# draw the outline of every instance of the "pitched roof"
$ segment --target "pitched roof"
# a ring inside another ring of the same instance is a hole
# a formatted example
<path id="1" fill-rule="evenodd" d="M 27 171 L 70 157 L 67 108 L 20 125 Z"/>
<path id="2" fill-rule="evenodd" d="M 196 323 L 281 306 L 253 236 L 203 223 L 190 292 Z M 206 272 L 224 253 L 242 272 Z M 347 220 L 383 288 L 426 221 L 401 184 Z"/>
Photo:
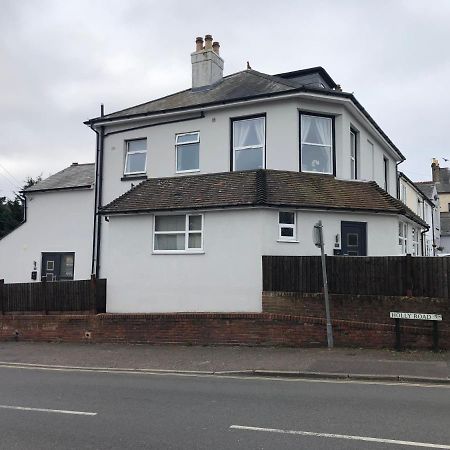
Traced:
<path id="1" fill-rule="evenodd" d="M 37 192 L 70 189 L 90 188 L 94 183 L 95 177 L 95 163 L 90 163 L 88 164 L 72 164 L 72 165 L 24 190 L 25 193 L 32 192 Z"/>
<path id="2" fill-rule="evenodd" d="M 418 216 L 398 200 L 390 196 L 374 182 L 353 181 L 339 180 L 330 175 L 315 174 L 272 170 L 258 170 L 254 171 L 229 172 L 177 177 L 159 178 L 149 178 L 101 209 L 101 214 L 107 215 L 159 211 L 255 206 L 287 207 L 313 209 L 366 211 L 401 214 L 422 225 L 427 226 Z"/>
<path id="3" fill-rule="evenodd" d="M 334 89 L 337 85 L 322 67 L 314 67 L 293 72 L 289 72 L 276 75 L 270 75 L 250 69 L 242 71 L 223 77 L 222 81 L 207 89 L 196 90 L 188 89 L 157 99 L 85 121 L 85 125 L 93 125 L 99 122 L 112 122 L 119 119 L 128 119 L 144 117 L 159 114 L 187 111 L 193 108 L 203 108 L 209 106 L 225 105 L 232 102 L 248 100 L 258 98 L 268 98 L 283 94 L 305 92 L 322 95 L 326 95 L 345 98 L 349 99 L 374 127 L 394 150 L 403 161 L 405 157 L 355 97 L 352 93 L 344 92 Z"/>
<path id="4" fill-rule="evenodd" d="M 435 200 L 433 196 L 435 187 L 436 187 L 436 183 L 431 181 L 427 182 L 415 182 L 416 185 L 420 190 L 426 197 L 434 202 L 434 200 Z"/>

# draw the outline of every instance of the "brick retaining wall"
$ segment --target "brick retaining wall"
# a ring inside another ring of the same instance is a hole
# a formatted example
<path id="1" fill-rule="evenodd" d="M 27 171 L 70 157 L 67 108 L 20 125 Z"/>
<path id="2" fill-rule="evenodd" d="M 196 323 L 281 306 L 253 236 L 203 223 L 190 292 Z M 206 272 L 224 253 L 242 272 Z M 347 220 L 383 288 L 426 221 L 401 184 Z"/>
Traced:
<path id="1" fill-rule="evenodd" d="M 324 319 L 312 317 L 261 313 L 263 314 L 187 314 L 103 314 L 87 316 L 83 315 L 8 315 L 0 316 L 0 340 L 86 342 L 116 342 L 127 343 L 221 345 L 267 345 L 301 347 L 326 345 L 326 331 Z M 394 328 L 392 324 L 365 323 L 361 321 L 333 320 L 335 343 L 338 346 L 377 348 L 393 348 L 395 340 Z M 422 324 L 422 326 L 402 326 L 403 342 L 407 347 L 422 348 L 431 348 L 432 344 L 431 328 Z M 441 334 L 441 348 L 450 348 L 450 332 L 444 330 Z"/>

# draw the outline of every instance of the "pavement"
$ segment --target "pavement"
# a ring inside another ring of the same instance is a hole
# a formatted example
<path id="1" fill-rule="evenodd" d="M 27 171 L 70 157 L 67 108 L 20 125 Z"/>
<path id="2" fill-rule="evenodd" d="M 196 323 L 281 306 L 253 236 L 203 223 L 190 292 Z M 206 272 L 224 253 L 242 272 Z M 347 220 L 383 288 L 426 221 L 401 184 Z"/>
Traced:
<path id="1" fill-rule="evenodd" d="M 69 370 L 50 368 L 3 366 L 0 370 L 0 449 L 10 450 L 147 449 L 206 449 L 277 450 L 281 449 L 354 450 L 429 448 L 450 449 L 450 429 L 448 422 L 450 402 L 450 385 L 330 380 L 318 380 L 164 373 Z M 189 351 L 175 346 L 157 349 L 163 353 Z M 115 349 L 96 348 L 96 354 Z M 51 358 L 64 347 L 58 345 L 47 349 L 58 349 Z M 46 347 L 30 346 L 40 353 Z M 8 346 L 8 352 L 14 351 L 14 346 Z M 137 353 L 130 346 L 129 353 Z"/>
<path id="2" fill-rule="evenodd" d="M 338 348 L 332 350 L 315 348 L 310 349 L 267 347 L 223 346 L 200 346 L 101 344 L 0 342 L 0 365 L 28 365 L 120 369 L 134 371 L 196 372 L 206 374 L 233 374 L 267 376 L 318 378 L 341 378 L 393 380 L 411 382 L 419 381 L 442 383 L 450 383 L 450 352 L 412 351 L 399 352 L 388 350 L 350 349 Z"/>

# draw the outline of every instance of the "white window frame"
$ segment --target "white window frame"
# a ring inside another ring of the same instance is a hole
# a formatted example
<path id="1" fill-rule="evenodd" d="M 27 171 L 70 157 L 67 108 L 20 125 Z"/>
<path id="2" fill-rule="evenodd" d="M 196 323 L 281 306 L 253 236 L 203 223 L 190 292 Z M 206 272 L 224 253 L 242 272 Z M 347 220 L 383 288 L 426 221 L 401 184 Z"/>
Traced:
<path id="1" fill-rule="evenodd" d="M 415 256 L 420 256 L 420 240 L 419 236 L 420 234 L 420 230 L 416 227 L 412 227 L 412 255 Z"/>
<path id="2" fill-rule="evenodd" d="M 401 201 L 405 204 L 406 204 L 407 192 L 407 188 L 405 183 L 401 181 L 400 182 L 400 201 Z"/>
<path id="3" fill-rule="evenodd" d="M 408 236 L 409 228 L 408 223 L 401 221 L 399 221 L 399 244 L 401 247 L 402 254 L 407 254 L 408 252 Z"/>
<path id="4" fill-rule="evenodd" d="M 258 116 L 245 118 L 241 119 L 237 118 L 232 120 L 232 135 L 231 139 L 233 152 L 233 171 L 236 171 L 236 151 L 262 148 L 262 169 L 266 169 L 266 115 L 261 115 L 263 116 Z M 238 147 L 235 147 L 234 142 L 234 133 L 235 135 L 234 127 L 235 123 L 240 122 L 245 122 L 253 120 L 258 120 L 263 119 L 264 136 L 264 140 L 262 145 L 254 145 Z M 252 170 L 257 170 L 256 168 Z"/>
<path id="5" fill-rule="evenodd" d="M 147 138 L 137 138 L 135 139 L 126 140 L 125 143 L 126 147 L 125 149 L 125 153 L 124 176 L 135 175 L 139 175 L 146 174 L 147 170 L 147 156 L 148 151 L 147 144 Z M 145 164 L 144 169 L 143 171 L 131 172 L 127 172 L 126 170 L 127 166 L 128 156 L 132 154 L 138 154 L 140 153 L 145 153 Z M 145 141 L 146 143 L 146 149 L 144 150 L 130 151 L 129 148 L 129 144 L 130 142 L 134 142 L 136 141 Z"/>
<path id="6" fill-rule="evenodd" d="M 279 210 L 278 213 L 277 217 L 278 223 L 278 241 L 281 242 L 298 242 L 297 237 L 297 213 L 296 211 L 288 210 Z M 280 217 L 281 213 L 288 213 L 293 214 L 294 219 L 294 223 L 292 224 L 288 224 L 280 222 Z M 293 236 L 282 236 L 282 229 L 284 228 L 288 228 L 293 230 Z"/>
<path id="7" fill-rule="evenodd" d="M 359 179 L 358 178 L 357 161 L 357 153 L 358 149 L 357 138 L 357 132 L 354 128 L 350 128 L 350 179 L 355 180 Z M 354 137 L 354 148 L 352 148 L 352 134 Z M 353 173 L 352 175 L 352 171 L 353 169 Z"/>
<path id="8" fill-rule="evenodd" d="M 300 154 L 300 158 L 301 172 L 310 173 L 316 173 L 327 174 L 334 175 L 334 148 L 333 141 L 334 143 L 333 124 L 333 118 L 325 115 L 302 113 L 301 111 L 300 116 Z M 302 140 L 303 128 L 303 117 L 307 117 L 327 119 L 330 123 L 331 131 L 330 133 L 331 141 L 330 145 L 319 144 L 315 143 L 310 143 Z M 330 172 L 322 172 L 306 170 L 303 167 L 303 144 L 308 145 L 322 147 L 330 147 Z"/>
<path id="9" fill-rule="evenodd" d="M 383 187 L 386 192 L 389 192 L 389 185 L 390 181 L 389 177 L 390 163 L 389 159 L 385 154 L 383 157 L 383 179 L 384 185 Z"/>
<path id="10" fill-rule="evenodd" d="M 172 214 L 155 214 L 153 218 L 153 254 L 200 254 L 204 253 L 204 214 L 200 213 L 188 213 L 190 214 L 182 213 L 176 213 Z M 184 238 L 185 246 L 184 250 L 161 250 L 155 249 L 156 239 L 155 240 L 156 235 L 183 235 L 184 233 Z M 156 231 L 156 217 L 178 216 L 185 216 L 185 226 L 184 231 Z M 188 248 L 189 238 L 190 234 L 201 234 L 201 248 Z M 193 216 L 201 216 L 201 229 L 189 231 L 189 218 Z"/>
<path id="11" fill-rule="evenodd" d="M 200 131 L 191 131 L 193 132 L 180 133 L 176 134 L 175 137 L 175 169 L 176 173 L 188 173 L 199 172 L 200 170 Z M 181 149 L 184 145 L 193 144 L 198 142 L 199 148 L 199 165 L 198 169 L 180 170 L 178 170 L 178 151 L 180 147 Z M 178 138 L 182 136 L 193 135 L 197 133 L 197 140 L 190 141 L 188 142 L 178 143 Z"/>

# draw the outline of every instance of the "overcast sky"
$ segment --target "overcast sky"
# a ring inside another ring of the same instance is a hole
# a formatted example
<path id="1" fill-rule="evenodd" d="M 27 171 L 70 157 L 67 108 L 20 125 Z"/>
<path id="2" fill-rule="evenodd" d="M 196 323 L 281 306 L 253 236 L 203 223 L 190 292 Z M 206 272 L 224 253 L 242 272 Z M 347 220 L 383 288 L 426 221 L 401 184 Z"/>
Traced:
<path id="1" fill-rule="evenodd" d="M 99 114 L 99 104 L 104 102 L 106 114 L 187 88 L 191 82 L 190 54 L 194 49 L 194 37 L 210 34 L 221 43 L 221 54 L 225 61 L 225 74 L 243 70 L 248 59 L 254 69 L 267 73 L 276 73 L 321 65 L 347 91 L 354 94 L 408 159 L 399 167 L 414 180 L 429 180 L 431 157 L 450 158 L 449 122 L 450 100 L 450 0 L 361 0 L 227 1 L 73 0 L 0 0 L 0 196 L 9 195 L 28 176 L 47 176 L 60 170 L 74 161 L 81 163 L 94 161 L 94 133 L 81 122 Z"/>

